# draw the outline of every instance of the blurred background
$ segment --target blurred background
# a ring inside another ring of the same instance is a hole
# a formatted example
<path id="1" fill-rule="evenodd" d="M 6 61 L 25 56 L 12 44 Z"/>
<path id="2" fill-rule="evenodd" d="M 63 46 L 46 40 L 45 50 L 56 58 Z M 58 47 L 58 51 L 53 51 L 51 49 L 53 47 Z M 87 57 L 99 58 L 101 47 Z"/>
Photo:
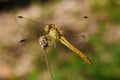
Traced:
<path id="1" fill-rule="evenodd" d="M 50 76 L 45 61 L 45 59 L 42 53 L 43 53 L 38 41 L 39 37 L 46 34 L 43 29 L 45 24 L 53 23 L 54 24 L 61 27 L 65 31 L 64 33 L 66 37 L 73 45 L 79 49 L 85 54 L 93 61 L 93 65 L 89 65 L 84 62 L 80 57 L 59 42 L 57 40 L 55 49 L 51 48 L 47 49 L 49 61 L 51 65 L 52 72 L 55 80 L 120 80 L 120 57 L 119 59 L 120 53 L 120 0 L 0 0 L 0 80 L 50 80 Z M 36 21 L 40 23 L 37 23 L 27 19 L 19 19 L 18 16 L 22 16 Z M 87 19 L 84 19 L 84 15 L 88 17 Z M 23 42 L 19 41 L 23 40 Z"/>

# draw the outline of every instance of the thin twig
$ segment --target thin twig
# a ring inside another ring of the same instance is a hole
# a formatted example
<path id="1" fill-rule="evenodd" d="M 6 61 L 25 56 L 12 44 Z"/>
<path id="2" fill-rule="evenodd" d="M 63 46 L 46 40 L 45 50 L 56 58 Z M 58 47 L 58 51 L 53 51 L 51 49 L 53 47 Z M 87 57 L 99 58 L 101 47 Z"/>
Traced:
<path id="1" fill-rule="evenodd" d="M 50 63 L 49 62 L 47 53 L 45 49 L 43 50 L 44 52 L 43 53 L 46 61 L 47 67 L 49 71 L 51 78 L 51 80 L 54 80 L 53 75 L 51 69 Z"/>
<path id="2" fill-rule="evenodd" d="M 51 80 L 54 80 L 53 76 L 50 65 L 48 58 L 47 51 L 46 53 L 46 49 L 48 46 L 48 37 L 46 36 L 42 36 L 39 38 L 39 42 L 44 52 L 43 53 L 46 61 L 47 67 L 49 71 L 51 78 Z"/>

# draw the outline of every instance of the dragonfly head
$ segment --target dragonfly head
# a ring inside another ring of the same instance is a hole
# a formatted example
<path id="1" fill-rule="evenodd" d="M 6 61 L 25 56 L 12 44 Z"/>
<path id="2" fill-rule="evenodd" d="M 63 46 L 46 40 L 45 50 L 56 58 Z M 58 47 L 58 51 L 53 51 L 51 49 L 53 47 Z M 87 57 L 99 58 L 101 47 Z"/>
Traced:
<path id="1" fill-rule="evenodd" d="M 50 32 L 50 29 L 55 27 L 55 25 L 53 24 L 50 24 L 46 25 L 44 29 L 45 29 L 46 32 Z"/>

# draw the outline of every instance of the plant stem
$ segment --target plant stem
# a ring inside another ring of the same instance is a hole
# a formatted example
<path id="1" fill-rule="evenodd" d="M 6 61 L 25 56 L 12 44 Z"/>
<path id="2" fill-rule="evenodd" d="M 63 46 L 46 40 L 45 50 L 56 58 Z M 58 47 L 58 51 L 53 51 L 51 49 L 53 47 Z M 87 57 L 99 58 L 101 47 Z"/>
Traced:
<path id="1" fill-rule="evenodd" d="M 46 61 L 47 67 L 49 71 L 51 78 L 51 80 L 54 80 L 53 75 L 51 69 L 50 64 L 48 60 L 48 56 L 46 50 L 44 48 L 43 52 L 44 51 L 43 53 Z"/>

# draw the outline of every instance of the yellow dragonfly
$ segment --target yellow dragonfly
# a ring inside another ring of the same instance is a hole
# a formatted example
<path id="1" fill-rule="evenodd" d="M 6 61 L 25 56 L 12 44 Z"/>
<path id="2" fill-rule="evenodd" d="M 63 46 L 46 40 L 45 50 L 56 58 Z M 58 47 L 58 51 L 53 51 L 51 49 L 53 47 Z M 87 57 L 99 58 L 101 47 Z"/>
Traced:
<path id="1" fill-rule="evenodd" d="M 80 56 L 83 60 L 89 64 L 92 64 L 92 61 L 84 54 L 79 50 L 72 45 L 64 36 L 62 29 L 57 27 L 53 24 L 50 24 L 46 25 L 44 29 L 45 29 L 46 32 L 48 32 L 47 38 L 48 37 L 52 39 L 58 40 L 63 44 L 73 51 Z M 54 40 L 53 41 L 54 43 Z"/>
<path id="2" fill-rule="evenodd" d="M 58 40 L 63 44 L 73 51 L 83 59 L 86 63 L 91 64 L 92 64 L 92 61 L 84 54 L 79 50 L 72 45 L 64 36 L 63 31 L 60 27 L 57 27 L 53 24 L 49 24 L 45 26 L 44 29 L 44 30 L 49 34 L 45 36 L 45 39 L 50 40 L 54 41 L 53 42 L 54 45 L 55 40 Z M 22 18 L 23 18 L 25 17 L 19 16 L 17 17 Z M 21 40 L 20 42 L 24 41 L 25 40 Z M 48 42 L 46 45 L 48 46 Z M 86 18 L 86 17 L 85 16 L 85 18 Z"/>

